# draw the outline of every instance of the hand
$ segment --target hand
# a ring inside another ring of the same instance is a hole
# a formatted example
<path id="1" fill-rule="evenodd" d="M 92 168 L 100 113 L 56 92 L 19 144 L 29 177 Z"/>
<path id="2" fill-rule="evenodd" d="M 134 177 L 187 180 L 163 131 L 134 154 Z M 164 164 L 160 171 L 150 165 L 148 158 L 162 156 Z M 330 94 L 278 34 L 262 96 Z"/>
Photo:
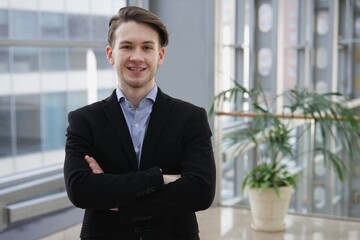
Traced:
<path id="1" fill-rule="evenodd" d="M 177 175 L 163 175 L 164 184 L 167 184 L 175 181 L 180 178 L 181 178 L 181 175 L 179 174 Z"/>
<path id="2" fill-rule="evenodd" d="M 102 174 L 104 173 L 102 169 L 99 165 L 94 158 L 87 155 L 85 157 L 86 162 L 88 163 L 90 168 L 94 174 Z M 114 211 L 118 211 L 118 208 L 112 208 L 108 210 Z"/>
<path id="3" fill-rule="evenodd" d="M 86 162 L 88 163 L 90 168 L 94 174 L 102 174 L 104 173 L 102 169 L 98 164 L 94 158 L 87 155 L 85 157 Z"/>

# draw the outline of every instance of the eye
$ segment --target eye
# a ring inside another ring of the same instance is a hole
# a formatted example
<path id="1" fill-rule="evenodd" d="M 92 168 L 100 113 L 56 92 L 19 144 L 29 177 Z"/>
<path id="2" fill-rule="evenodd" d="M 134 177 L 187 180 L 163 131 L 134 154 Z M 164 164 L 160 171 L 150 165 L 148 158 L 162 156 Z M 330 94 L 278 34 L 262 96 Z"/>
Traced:
<path id="1" fill-rule="evenodd" d="M 145 45 L 143 48 L 145 51 L 151 50 L 154 48 L 150 45 Z"/>
<path id="2" fill-rule="evenodd" d="M 132 48 L 132 46 L 130 45 L 123 45 L 119 48 L 127 50 Z"/>

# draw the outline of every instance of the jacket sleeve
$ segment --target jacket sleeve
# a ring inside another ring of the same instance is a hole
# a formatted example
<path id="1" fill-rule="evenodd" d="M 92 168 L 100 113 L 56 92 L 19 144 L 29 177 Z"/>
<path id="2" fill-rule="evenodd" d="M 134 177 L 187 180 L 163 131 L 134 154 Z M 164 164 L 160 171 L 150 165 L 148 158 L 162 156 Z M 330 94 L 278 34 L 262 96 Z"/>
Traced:
<path id="1" fill-rule="evenodd" d="M 68 197 L 74 205 L 81 208 L 108 209 L 121 206 L 125 206 L 143 196 L 138 193 L 147 190 L 154 192 L 163 188 L 163 180 L 161 170 L 156 166 L 140 172 L 133 171 L 122 174 L 93 174 L 84 158 L 85 155 L 94 156 L 95 152 L 96 141 L 102 141 L 102 139 L 95 139 L 94 135 L 95 129 L 98 126 L 91 123 L 91 117 L 85 117 L 81 111 L 76 111 L 69 113 L 68 118 L 67 139 L 65 149 L 64 176 Z"/>
<path id="2" fill-rule="evenodd" d="M 162 190 L 149 195 L 144 198 L 139 199 L 127 206 L 119 207 L 119 217 L 122 222 L 135 221 L 145 219 L 190 213 L 207 209 L 212 203 L 215 193 L 215 177 L 216 175 L 215 164 L 211 139 L 212 134 L 208 122 L 205 110 L 201 108 L 196 108 L 185 130 L 183 157 L 181 163 L 181 173 L 182 177 L 174 182 L 166 185 Z"/>

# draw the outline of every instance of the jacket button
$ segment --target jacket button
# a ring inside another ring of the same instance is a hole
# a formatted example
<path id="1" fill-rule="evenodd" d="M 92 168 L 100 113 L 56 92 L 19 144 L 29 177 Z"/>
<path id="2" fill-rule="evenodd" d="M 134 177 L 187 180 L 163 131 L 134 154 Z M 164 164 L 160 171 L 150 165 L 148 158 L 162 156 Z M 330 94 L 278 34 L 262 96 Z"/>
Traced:
<path id="1" fill-rule="evenodd" d="M 134 233 L 139 234 L 140 232 L 140 228 L 139 227 L 135 227 L 134 229 Z"/>

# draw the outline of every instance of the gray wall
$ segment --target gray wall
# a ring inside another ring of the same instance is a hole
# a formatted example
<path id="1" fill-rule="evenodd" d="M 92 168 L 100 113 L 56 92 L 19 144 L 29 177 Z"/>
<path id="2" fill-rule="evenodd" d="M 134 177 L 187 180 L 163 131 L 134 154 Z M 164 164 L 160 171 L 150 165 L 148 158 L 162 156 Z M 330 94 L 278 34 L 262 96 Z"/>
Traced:
<path id="1" fill-rule="evenodd" d="M 212 100 L 214 93 L 214 53 L 215 49 L 214 40 L 214 0 L 148 0 L 149 9 L 160 17 L 164 21 L 168 28 L 170 35 L 170 43 L 166 48 L 165 61 L 158 71 L 157 78 L 157 83 L 162 90 L 170 95 L 190 102 L 207 109 L 210 101 Z"/>

